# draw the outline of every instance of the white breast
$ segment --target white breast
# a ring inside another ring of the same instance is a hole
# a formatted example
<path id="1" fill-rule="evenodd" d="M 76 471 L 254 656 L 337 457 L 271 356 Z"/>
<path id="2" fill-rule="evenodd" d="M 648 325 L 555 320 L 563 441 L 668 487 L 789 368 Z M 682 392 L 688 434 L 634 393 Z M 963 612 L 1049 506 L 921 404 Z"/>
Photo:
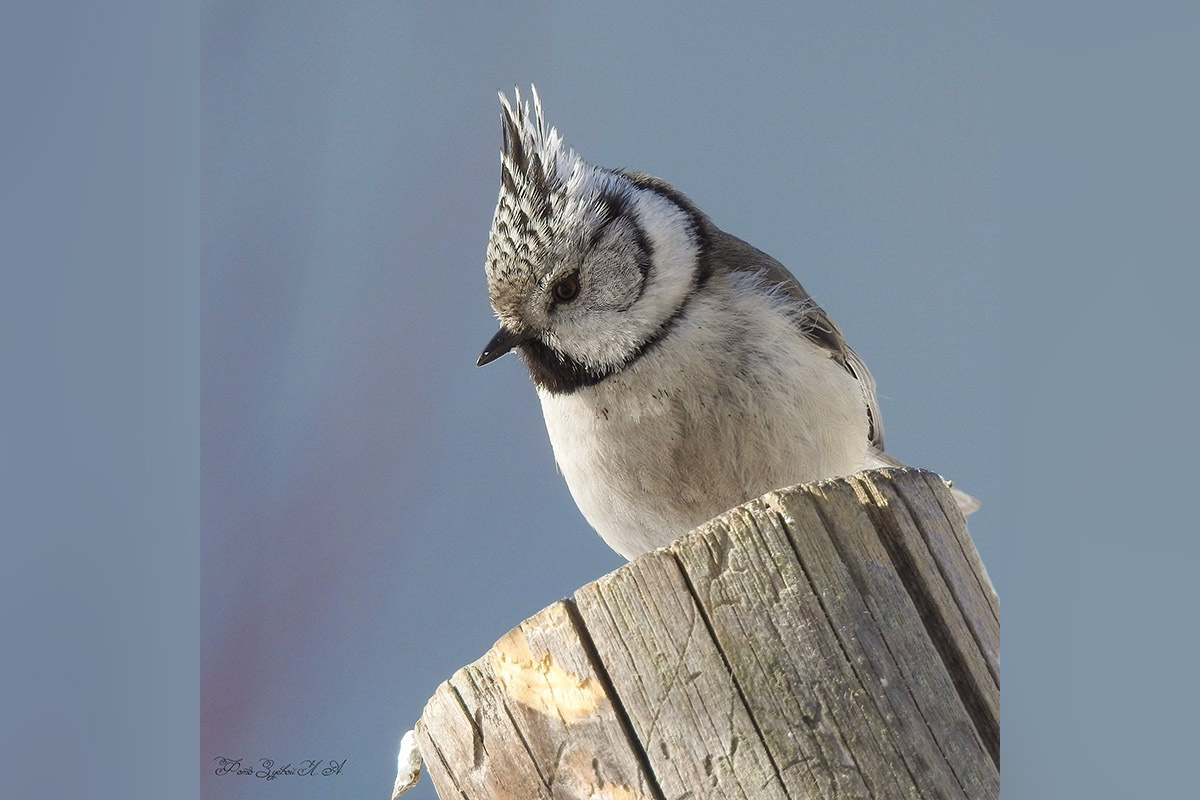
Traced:
<path id="1" fill-rule="evenodd" d="M 614 550 L 628 558 L 664 545 L 727 509 L 777 488 L 861 470 L 868 451 L 867 413 L 856 381 L 822 349 L 804 337 L 778 301 L 750 289 L 750 276 L 714 274 L 672 333 L 623 372 L 570 394 L 539 393 L 556 460 L 582 513 Z"/>

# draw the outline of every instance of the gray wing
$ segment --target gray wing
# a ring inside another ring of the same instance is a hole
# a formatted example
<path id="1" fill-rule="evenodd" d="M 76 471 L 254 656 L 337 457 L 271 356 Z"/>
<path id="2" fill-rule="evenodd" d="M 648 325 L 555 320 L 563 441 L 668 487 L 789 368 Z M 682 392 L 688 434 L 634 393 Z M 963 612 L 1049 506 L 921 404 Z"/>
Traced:
<path id="1" fill-rule="evenodd" d="M 845 341 L 839 329 L 829 316 L 811 297 L 796 278 L 777 260 L 736 237 L 714 228 L 709 233 L 715 262 L 737 271 L 751 271 L 761 274 L 765 282 L 794 299 L 799 310 L 798 323 L 803 334 L 812 341 L 827 350 L 830 356 L 859 382 L 866 405 L 869 425 L 868 434 L 871 446 L 882 454 L 884 446 L 883 427 L 877 398 L 875 383 L 862 359 Z"/>
<path id="2" fill-rule="evenodd" d="M 794 276 L 777 260 L 739 239 L 713 227 L 709 231 L 714 260 L 730 270 L 759 273 L 765 281 L 795 300 L 799 312 L 797 316 L 799 326 L 805 336 L 828 351 L 830 356 L 856 379 L 862 391 L 868 415 L 870 450 L 865 468 L 888 467 L 907 468 L 907 465 L 884 453 L 883 430 L 874 381 L 861 358 L 845 341 L 839 329 L 825 311 L 819 307 Z M 947 480 L 947 485 L 964 516 L 978 509 L 981 504 L 975 498 L 956 488 Z"/>

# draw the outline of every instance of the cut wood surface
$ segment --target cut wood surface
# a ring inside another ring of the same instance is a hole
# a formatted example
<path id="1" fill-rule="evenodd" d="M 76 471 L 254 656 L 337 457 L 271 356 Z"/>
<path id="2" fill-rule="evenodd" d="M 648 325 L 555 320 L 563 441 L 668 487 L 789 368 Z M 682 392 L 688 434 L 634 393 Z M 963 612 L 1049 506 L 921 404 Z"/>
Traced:
<path id="1" fill-rule="evenodd" d="M 415 729 L 422 757 L 441 800 L 565 799 L 624 800 L 859 798 L 994 798 L 999 796 L 999 604 L 953 499 L 940 477 L 920 470 L 883 470 L 774 492 L 722 515 L 665 549 L 645 555 L 550 606 L 509 632 L 482 658 L 458 671 L 435 691 Z"/>

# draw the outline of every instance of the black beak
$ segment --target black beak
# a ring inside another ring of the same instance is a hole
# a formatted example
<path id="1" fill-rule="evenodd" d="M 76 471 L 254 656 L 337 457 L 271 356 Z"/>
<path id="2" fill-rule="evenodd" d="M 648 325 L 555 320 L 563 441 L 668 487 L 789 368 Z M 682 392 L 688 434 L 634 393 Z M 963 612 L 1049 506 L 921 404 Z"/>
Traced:
<path id="1" fill-rule="evenodd" d="M 502 326 L 485 347 L 477 362 L 477 366 L 483 366 L 499 358 L 516 346 L 533 338 L 529 333 L 516 333 Z"/>

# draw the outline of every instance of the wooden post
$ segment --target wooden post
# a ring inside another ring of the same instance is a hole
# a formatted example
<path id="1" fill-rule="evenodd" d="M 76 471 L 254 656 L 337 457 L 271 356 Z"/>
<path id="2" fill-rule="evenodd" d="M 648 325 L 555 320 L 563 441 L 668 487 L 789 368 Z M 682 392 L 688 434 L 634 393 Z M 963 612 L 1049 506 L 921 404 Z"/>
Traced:
<path id="1" fill-rule="evenodd" d="M 863 798 L 996 798 L 999 793 L 999 604 L 952 497 L 939 476 L 916 470 L 885 470 L 774 492 L 716 518 L 670 547 L 641 557 L 526 620 L 436 689 L 415 729 L 421 754 L 441 800 L 561 798 L 612 800 Z"/>

